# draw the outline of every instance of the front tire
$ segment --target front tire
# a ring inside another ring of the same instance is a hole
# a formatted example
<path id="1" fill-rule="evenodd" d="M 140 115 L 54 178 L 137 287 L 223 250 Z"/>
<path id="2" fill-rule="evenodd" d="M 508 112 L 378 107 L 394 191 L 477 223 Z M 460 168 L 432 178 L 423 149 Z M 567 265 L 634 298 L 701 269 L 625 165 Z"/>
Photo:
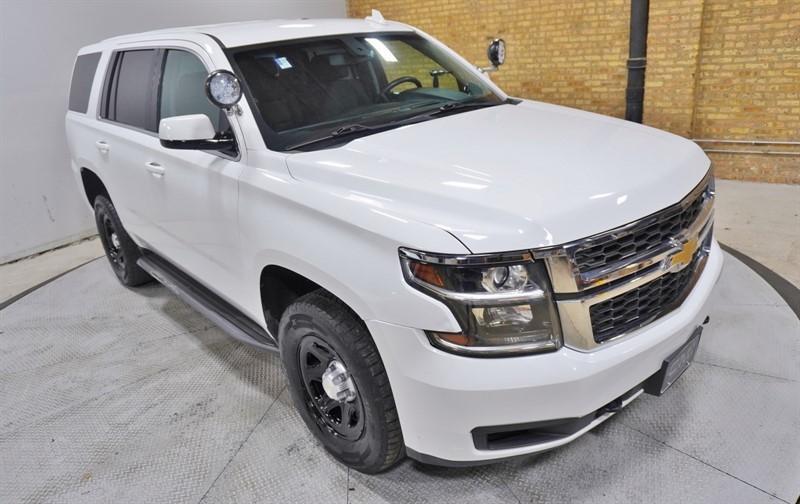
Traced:
<path id="1" fill-rule="evenodd" d="M 104 196 L 97 196 L 94 201 L 95 217 L 98 232 L 105 252 L 114 272 L 122 284 L 130 287 L 137 286 L 152 281 L 152 277 L 137 264 L 141 251 L 124 229 L 115 209 L 110 200 Z"/>
<path id="2" fill-rule="evenodd" d="M 364 323 L 342 302 L 326 291 L 317 290 L 299 298 L 287 308 L 281 319 L 279 335 L 281 356 L 288 375 L 290 390 L 296 407 L 307 426 L 328 451 L 341 462 L 361 472 L 372 474 L 388 469 L 404 457 L 404 445 L 392 392 L 382 360 Z"/>

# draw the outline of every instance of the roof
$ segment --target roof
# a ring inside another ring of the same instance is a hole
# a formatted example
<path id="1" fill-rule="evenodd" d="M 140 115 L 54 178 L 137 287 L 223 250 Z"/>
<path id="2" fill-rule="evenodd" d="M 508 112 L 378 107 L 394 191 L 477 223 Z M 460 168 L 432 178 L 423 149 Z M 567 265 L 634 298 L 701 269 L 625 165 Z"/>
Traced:
<path id="1" fill-rule="evenodd" d="M 366 19 L 274 19 L 217 24 L 181 27 L 151 31 L 114 37 L 103 42 L 125 42 L 145 39 L 171 37 L 179 38 L 188 34 L 201 34 L 210 35 L 221 41 L 227 48 L 279 41 L 351 33 L 365 33 L 391 31 L 414 31 L 411 27 L 401 23 Z"/>

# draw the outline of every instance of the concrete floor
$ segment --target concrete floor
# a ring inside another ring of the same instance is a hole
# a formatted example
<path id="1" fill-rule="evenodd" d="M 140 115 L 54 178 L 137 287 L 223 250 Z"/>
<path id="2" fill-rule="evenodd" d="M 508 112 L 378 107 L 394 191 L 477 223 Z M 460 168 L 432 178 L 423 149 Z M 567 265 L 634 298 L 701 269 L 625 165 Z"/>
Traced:
<path id="1" fill-rule="evenodd" d="M 279 357 L 236 343 L 156 283 L 133 291 L 119 286 L 105 259 L 94 261 L 51 282 L 0 312 L 0 502 L 148 502 L 310 502 L 372 503 L 395 502 L 612 502 L 723 502 L 727 503 L 796 502 L 800 487 L 800 321 L 766 282 L 729 255 L 711 304 L 712 321 L 703 336 L 696 362 L 662 399 L 643 395 L 623 412 L 570 445 L 539 457 L 468 469 L 447 469 L 424 466 L 407 460 L 398 467 L 378 476 L 366 476 L 341 466 L 320 448 L 291 406 Z"/>
<path id="2" fill-rule="evenodd" d="M 771 269 L 800 288 L 800 185 L 789 185 L 717 180 L 717 195 L 715 220 L 715 234 L 719 241 L 747 255 Z"/>
<path id="3" fill-rule="evenodd" d="M 0 266 L 0 304 L 56 276 L 83 264 L 104 254 L 103 248 L 99 238 L 95 236 L 66 246 L 9 263 Z"/>

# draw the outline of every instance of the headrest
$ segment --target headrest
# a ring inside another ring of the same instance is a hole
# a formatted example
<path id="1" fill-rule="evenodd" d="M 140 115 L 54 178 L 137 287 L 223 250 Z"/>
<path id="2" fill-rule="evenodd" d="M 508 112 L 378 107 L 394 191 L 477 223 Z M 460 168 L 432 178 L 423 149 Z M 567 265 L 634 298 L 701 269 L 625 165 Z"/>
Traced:
<path id="1" fill-rule="evenodd" d="M 350 64 L 347 60 L 346 56 L 342 52 L 337 54 L 333 54 L 328 57 L 328 61 L 331 66 L 344 66 Z"/>

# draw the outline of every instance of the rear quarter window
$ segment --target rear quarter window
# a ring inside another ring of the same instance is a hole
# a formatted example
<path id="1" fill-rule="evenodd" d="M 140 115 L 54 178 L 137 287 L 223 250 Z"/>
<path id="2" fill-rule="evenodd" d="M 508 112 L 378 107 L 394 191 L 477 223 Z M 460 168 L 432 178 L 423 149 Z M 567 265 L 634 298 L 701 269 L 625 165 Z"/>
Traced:
<path id="1" fill-rule="evenodd" d="M 94 53 L 84 54 L 77 57 L 73 71 L 70 88 L 68 109 L 72 111 L 83 113 L 87 112 L 90 94 L 101 53 Z"/>

